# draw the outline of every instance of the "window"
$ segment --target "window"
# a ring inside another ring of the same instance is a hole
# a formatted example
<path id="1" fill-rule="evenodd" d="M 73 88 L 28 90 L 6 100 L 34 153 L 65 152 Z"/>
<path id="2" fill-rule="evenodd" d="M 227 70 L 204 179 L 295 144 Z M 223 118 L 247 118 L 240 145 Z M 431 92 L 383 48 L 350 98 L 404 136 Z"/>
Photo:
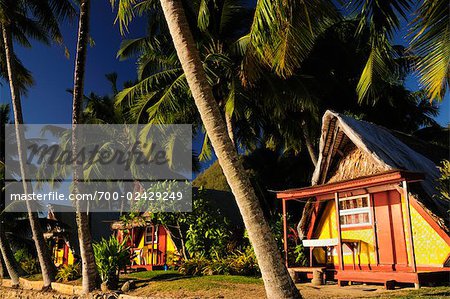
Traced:
<path id="1" fill-rule="evenodd" d="M 371 217 L 370 202 L 369 195 L 363 195 L 361 196 L 356 196 L 344 198 L 339 199 L 339 211 L 341 226 L 342 228 L 366 225 L 371 225 Z"/>
<path id="2" fill-rule="evenodd" d="M 147 226 L 145 232 L 145 244 L 149 244 L 152 243 L 152 226 Z M 158 227 L 156 224 L 154 232 L 154 243 L 157 243 L 157 239 L 158 235 L 157 233 L 158 231 Z"/>

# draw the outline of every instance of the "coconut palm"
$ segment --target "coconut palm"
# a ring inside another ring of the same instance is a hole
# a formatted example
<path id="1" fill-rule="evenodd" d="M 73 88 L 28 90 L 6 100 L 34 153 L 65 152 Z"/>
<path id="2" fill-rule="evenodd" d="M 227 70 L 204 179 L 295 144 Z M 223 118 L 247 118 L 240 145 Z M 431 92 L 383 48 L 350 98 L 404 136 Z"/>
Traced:
<path id="1" fill-rule="evenodd" d="M 248 179 L 245 174 L 227 132 L 226 127 L 201 62 L 181 3 L 177 1 L 160 1 L 185 76 L 209 138 L 237 201 L 256 253 L 266 284 L 267 293 L 269 297 L 298 297 L 299 294 L 280 259 L 279 254 L 274 252 L 275 242 L 266 223 L 260 206 Z M 249 34 L 239 41 L 239 48 L 245 57 L 243 63 L 247 64 L 254 63 L 257 55 L 265 66 L 275 70 L 279 75 L 288 76 L 290 71 L 296 67 L 311 47 L 310 41 L 313 37 L 306 17 L 302 18 L 297 13 L 312 11 L 311 20 L 325 22 L 326 10 L 322 10 L 320 14 L 316 12 L 325 6 L 317 2 L 313 3 L 311 7 L 296 7 L 297 2 L 258 1 L 254 21 Z M 132 10 L 126 9 L 125 1 L 120 1 L 119 8 L 119 18 L 126 24 L 132 17 Z M 241 75 L 248 84 L 253 83 L 255 68 L 248 67 Z M 305 34 L 304 43 L 299 39 L 300 33 Z M 138 5 L 144 6 L 153 1 L 144 1 Z M 292 20 L 297 21 L 294 27 Z M 259 221 L 254 223 L 256 217 Z"/>
<path id="2" fill-rule="evenodd" d="M 242 1 L 236 1 L 210 1 L 190 3 L 186 5 L 188 21 L 194 30 L 194 37 L 199 46 L 200 55 L 208 80 L 212 86 L 214 97 L 226 122 L 228 135 L 236 147 L 249 151 L 259 146 L 268 146 L 273 148 L 276 141 L 278 148 L 285 152 L 293 150 L 298 152 L 303 145 L 304 135 L 311 135 L 302 133 L 302 138 L 293 138 L 292 134 L 279 134 L 278 123 L 281 119 L 274 119 L 274 112 L 281 117 L 293 111 L 301 110 L 291 122 L 298 132 L 302 131 L 304 121 L 299 117 L 313 111 L 307 109 L 314 106 L 304 87 L 303 78 L 292 74 L 288 80 L 272 75 L 270 67 L 260 62 L 258 68 L 261 72 L 257 75 L 247 70 L 242 71 L 243 66 L 250 67 L 259 62 L 255 60 L 251 66 L 248 62 L 248 43 L 242 42 L 248 37 L 242 38 L 243 32 L 250 31 L 254 10 L 246 7 Z M 122 60 L 138 53 L 138 83 L 125 89 L 118 94 L 117 105 L 126 99 L 131 105 L 129 116 L 137 122 L 162 123 L 193 123 L 194 134 L 203 136 L 204 140 L 199 160 L 209 159 L 212 154 L 208 137 L 201 122 L 180 64 L 178 60 L 164 20 L 159 19 L 161 7 L 154 1 L 151 10 L 145 11 L 149 14 L 148 37 L 124 41 L 117 55 Z M 138 7 L 141 13 L 145 4 L 151 2 L 144 2 Z M 254 80 L 249 85 L 248 76 Z"/>
<path id="3" fill-rule="evenodd" d="M 22 113 L 21 102 L 20 98 L 21 94 L 19 79 L 16 74 L 14 59 L 13 38 L 24 46 L 30 46 L 29 37 L 33 38 L 39 41 L 49 44 L 51 40 L 62 43 L 62 36 L 59 29 L 58 21 L 73 14 L 73 8 L 69 1 L 60 1 L 56 0 L 42 1 L 33 0 L 29 1 L 17 1 L 7 0 L 2 2 L 0 10 L 0 23 L 1 27 L 5 61 L 8 77 L 14 114 L 14 120 L 20 168 L 20 173 L 25 194 L 32 193 L 32 186 L 26 179 L 26 170 L 24 160 L 26 154 L 23 147 L 24 133 L 20 126 L 24 123 Z M 44 281 L 44 289 L 49 288 L 51 283 L 54 279 L 56 270 L 53 264 L 38 221 L 38 217 L 36 213 L 32 212 L 30 203 L 27 200 L 28 215 Z"/>
<path id="4" fill-rule="evenodd" d="M 73 101 L 72 118 L 72 149 L 73 157 L 77 157 L 79 142 L 77 139 L 77 125 L 81 123 L 84 84 L 86 60 L 89 34 L 90 0 L 80 0 L 80 7 L 76 54 L 74 76 Z M 88 293 L 97 288 L 99 277 L 95 262 L 95 258 L 92 243 L 92 239 L 89 227 L 89 218 L 87 213 L 82 210 L 82 203 L 76 200 L 76 219 L 78 230 L 78 235 L 80 247 L 80 252 L 82 263 L 82 289 L 83 293 Z M 79 193 L 79 181 L 83 178 L 81 168 L 74 162 L 73 169 L 73 174 L 72 193 Z"/>
<path id="5" fill-rule="evenodd" d="M 0 124 L 2 135 L 0 142 L 0 192 L 1 196 L 0 203 L 0 249 L 5 266 L 9 276 L 11 278 L 13 287 L 19 287 L 19 278 L 20 270 L 17 264 L 5 233 L 4 215 L 3 213 L 5 202 L 4 193 L 5 183 L 4 185 L 5 173 L 5 155 L 4 151 L 5 145 L 5 125 L 9 123 L 9 119 L 10 109 L 9 105 L 5 104 L 0 104 Z"/>
<path id="6" fill-rule="evenodd" d="M 299 298 L 300 295 L 281 260 L 279 253 L 274 250 L 276 246 L 275 241 L 266 222 L 257 198 L 230 139 L 227 133 L 226 127 L 213 95 L 211 87 L 208 82 L 192 35 L 182 5 L 180 1 L 168 1 L 162 0 L 161 4 L 174 44 L 179 59 L 183 68 L 188 83 L 202 120 L 224 173 L 236 199 L 251 241 L 255 251 L 265 284 L 266 291 L 268 298 Z"/>

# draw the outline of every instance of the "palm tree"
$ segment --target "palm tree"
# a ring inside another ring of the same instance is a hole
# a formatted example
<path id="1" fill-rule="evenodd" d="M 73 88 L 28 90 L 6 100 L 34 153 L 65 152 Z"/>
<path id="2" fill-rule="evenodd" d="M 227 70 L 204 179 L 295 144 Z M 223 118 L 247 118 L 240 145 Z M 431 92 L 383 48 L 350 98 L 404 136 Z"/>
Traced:
<path id="1" fill-rule="evenodd" d="M 73 157 L 77 157 L 78 150 L 77 129 L 77 125 L 81 123 L 83 96 L 85 69 L 89 32 L 90 0 L 80 0 L 80 12 L 78 28 L 78 33 L 75 65 L 74 78 L 73 99 L 72 122 L 72 149 Z M 87 213 L 82 211 L 81 202 L 76 201 L 76 219 L 78 230 L 78 235 L 80 246 L 80 252 L 82 263 L 82 289 L 83 293 L 88 293 L 97 288 L 99 275 L 97 271 L 92 243 L 92 239 L 89 227 L 89 218 Z M 72 193 L 79 193 L 79 182 L 82 178 L 82 171 L 75 161 L 73 168 L 73 176 Z"/>
<path id="2" fill-rule="evenodd" d="M 199 46 L 200 55 L 208 80 L 212 86 L 214 97 L 227 125 L 227 132 L 235 147 L 249 151 L 259 146 L 276 147 L 285 153 L 293 151 L 298 153 L 305 144 L 309 146 L 313 164 L 314 160 L 310 135 L 302 132 L 304 121 L 302 117 L 315 112 L 310 109 L 315 106 L 304 88 L 304 78 L 292 74 L 288 79 L 272 75 L 269 67 L 259 62 L 259 74 L 253 74 L 255 70 L 242 70 L 244 66 L 248 68 L 254 67 L 258 61 L 253 61 L 251 65 L 247 62 L 250 51 L 247 37 L 241 38 L 242 32 L 250 31 L 254 10 L 245 6 L 244 1 L 235 1 L 208 1 L 197 3 L 186 4 L 188 20 L 195 30 L 194 37 Z M 201 135 L 204 139 L 203 146 L 199 156 L 200 160 L 208 159 L 212 156 L 210 143 L 201 121 L 171 40 L 165 21 L 160 19 L 161 9 L 157 2 L 145 1 L 138 6 L 147 7 L 149 16 L 148 37 L 123 41 L 118 54 L 119 59 L 125 59 L 138 53 L 138 83 L 118 93 L 117 104 L 125 100 L 131 104 L 129 116 L 137 122 L 160 123 L 192 123 L 195 136 Z M 280 134 L 279 121 L 293 125 L 290 135 L 287 131 Z M 294 110 L 299 112 L 288 122 L 287 116 L 282 120 L 274 116 L 292 115 Z M 293 132 L 302 134 L 294 139 Z M 152 4 L 151 9 L 144 5 L 147 2 Z M 301 22 L 297 21 L 296 27 L 302 28 Z M 245 77 L 252 77 L 251 85 Z M 118 18 L 122 14 L 119 7 Z"/>
<path id="3" fill-rule="evenodd" d="M 72 14 L 72 7 L 69 1 L 59 1 L 55 0 L 43 1 L 2 1 L 0 20 L 6 65 L 14 114 L 14 120 L 20 168 L 20 173 L 25 194 L 32 193 L 32 185 L 26 179 L 26 167 L 24 160 L 26 154 L 22 145 L 24 138 L 24 133 L 20 126 L 24 123 L 23 120 L 19 88 L 20 84 L 16 76 L 14 60 L 15 61 L 13 38 L 14 37 L 23 45 L 30 46 L 27 35 L 48 44 L 51 38 L 60 43 L 62 42 L 62 36 L 59 30 L 58 21 Z M 38 220 L 37 213 L 32 212 L 30 203 L 27 200 L 28 215 L 44 281 L 44 289 L 50 288 L 50 285 L 53 280 L 56 273 L 56 269 L 51 259 L 50 253 L 45 242 Z"/>
<path id="4" fill-rule="evenodd" d="M 5 104 L 0 104 L 0 124 L 2 136 L 0 142 L 0 192 L 1 196 L 0 205 L 0 250 L 2 255 L 2 259 L 6 267 L 8 274 L 12 281 L 12 286 L 15 288 L 19 286 L 19 276 L 20 272 L 13 253 L 11 249 L 5 232 L 4 215 L 4 204 L 5 206 L 4 191 L 5 186 L 4 182 L 5 174 L 5 169 L 4 165 L 5 161 L 5 155 L 4 151 L 5 145 L 5 126 L 9 121 L 9 117 L 10 109 L 9 105 Z"/>
<path id="5" fill-rule="evenodd" d="M 251 241 L 255 251 L 265 284 L 266 291 L 268 298 L 299 298 L 300 294 L 276 250 L 276 244 L 269 227 L 264 218 L 263 212 L 258 200 L 231 141 L 228 135 L 225 123 L 213 95 L 211 87 L 208 82 L 192 35 L 187 21 L 181 1 L 162 0 L 161 4 L 176 51 L 203 123 L 224 173 L 236 199 Z"/>

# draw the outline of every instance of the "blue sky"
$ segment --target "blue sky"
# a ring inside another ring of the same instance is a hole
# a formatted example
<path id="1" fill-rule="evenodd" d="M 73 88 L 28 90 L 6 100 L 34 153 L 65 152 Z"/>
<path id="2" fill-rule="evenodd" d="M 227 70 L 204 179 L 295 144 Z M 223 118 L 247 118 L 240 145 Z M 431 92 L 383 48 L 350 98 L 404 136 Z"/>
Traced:
<path id="1" fill-rule="evenodd" d="M 28 123 L 70 123 L 71 117 L 71 96 L 65 90 L 73 86 L 73 73 L 76 36 L 76 24 L 64 26 L 63 31 L 71 56 L 68 60 L 62 48 L 57 45 L 50 47 L 35 43 L 31 49 L 26 49 L 16 46 L 16 53 L 26 66 L 32 71 L 36 84 L 30 88 L 27 96 L 23 98 L 24 120 Z M 119 61 L 116 57 L 116 52 L 119 47 L 121 39 L 118 26 L 113 26 L 115 16 L 110 7 L 109 1 L 92 1 L 91 26 L 91 34 L 95 42 L 95 46 L 88 49 L 87 68 L 85 86 L 85 92 L 94 91 L 98 94 L 106 94 L 110 92 L 110 86 L 103 75 L 115 71 L 119 76 L 119 88 L 122 82 L 136 78 L 135 61 Z M 450 122 L 450 97 L 448 93 L 441 105 L 441 112 L 437 120 L 442 126 Z M 130 34 L 125 37 L 132 38 L 143 35 L 145 31 L 145 24 L 141 19 L 130 26 Z M 0 89 L 0 102 L 10 103 L 8 83 L 4 82 Z M 418 88 L 417 80 L 412 77 L 408 81 L 408 87 L 413 90 Z"/>

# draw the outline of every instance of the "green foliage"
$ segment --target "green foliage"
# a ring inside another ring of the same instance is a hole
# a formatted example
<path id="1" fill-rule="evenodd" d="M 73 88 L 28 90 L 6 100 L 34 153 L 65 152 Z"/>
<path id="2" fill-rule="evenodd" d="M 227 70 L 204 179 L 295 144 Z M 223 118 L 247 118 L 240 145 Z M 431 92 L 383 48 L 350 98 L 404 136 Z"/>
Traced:
<path id="1" fill-rule="evenodd" d="M 190 259 L 186 260 L 185 259 L 179 269 L 179 272 L 183 274 L 190 275 L 203 275 L 204 273 L 205 268 L 209 265 L 209 260 L 202 256 L 197 256 L 199 257 L 194 257 Z"/>
<path id="2" fill-rule="evenodd" d="M 183 222 L 189 226 L 186 233 L 186 247 L 192 257 L 204 256 L 208 258 L 214 256 L 221 256 L 225 254 L 227 250 L 227 246 L 230 239 L 231 233 L 229 229 L 229 223 L 228 219 L 221 215 L 220 210 L 213 208 L 207 199 L 201 195 L 193 201 L 193 213 L 186 213 L 186 217 Z"/>
<path id="3" fill-rule="evenodd" d="M 259 276 L 260 272 L 259 268 L 253 248 L 249 246 L 243 251 L 238 251 L 232 254 L 228 259 L 230 261 L 232 270 L 230 274 L 242 275 L 251 276 Z"/>
<path id="4" fill-rule="evenodd" d="M 94 253 L 98 271 L 100 275 L 101 280 L 108 283 L 110 289 L 114 289 L 117 287 L 119 276 L 119 271 L 127 266 L 131 264 L 132 257 L 130 247 L 126 245 L 127 240 L 126 239 L 120 242 L 112 235 L 108 240 L 103 239 L 99 242 L 93 244 Z"/>
<path id="5" fill-rule="evenodd" d="M 26 248 L 21 248 L 14 253 L 14 256 L 16 261 L 25 272 L 29 275 L 40 273 L 40 268 L 38 259 L 32 256 Z"/>
<path id="6" fill-rule="evenodd" d="M 57 279 L 55 280 L 62 282 L 66 282 L 78 279 L 81 275 L 81 267 L 79 263 L 75 263 L 77 264 L 68 265 L 64 265 L 59 268 L 55 278 Z"/>
<path id="7" fill-rule="evenodd" d="M 296 225 L 293 223 L 291 215 L 287 214 L 287 218 L 288 226 L 289 231 L 287 232 L 288 236 L 288 259 L 290 265 L 304 266 L 308 265 L 308 258 L 306 254 L 303 246 L 299 239 L 296 231 L 290 228 Z M 278 214 L 280 215 L 274 219 L 270 224 L 271 229 L 277 244 L 278 249 L 282 255 L 284 252 L 283 227 L 283 221 L 282 214 Z"/>
<path id="8" fill-rule="evenodd" d="M 438 190 L 440 193 L 440 197 L 446 200 L 450 201 L 450 161 L 448 160 L 444 160 L 441 162 L 441 166 L 438 166 L 441 175 L 439 179 L 438 178 L 439 187 L 438 185 Z"/>
<path id="9" fill-rule="evenodd" d="M 209 258 L 209 259 L 202 256 L 194 258 L 184 261 L 179 269 L 181 273 L 189 275 L 234 275 L 255 276 L 259 276 L 260 272 L 252 246 L 248 246 L 244 251 L 236 251 L 224 257 Z"/>
<path id="10" fill-rule="evenodd" d="M 450 84 L 450 11 L 448 7 L 448 0 L 439 0 L 435 1 L 422 1 L 412 25 L 414 33 L 411 43 L 412 48 L 420 57 L 417 66 L 420 77 L 420 81 L 427 91 L 429 98 L 434 99 L 442 100 Z"/>
<path id="11" fill-rule="evenodd" d="M 305 250 L 302 244 L 300 243 L 301 244 L 297 244 L 293 250 L 292 253 L 295 258 L 295 264 L 296 264 L 300 266 L 307 266 L 308 264 L 308 260 L 305 254 Z"/>

